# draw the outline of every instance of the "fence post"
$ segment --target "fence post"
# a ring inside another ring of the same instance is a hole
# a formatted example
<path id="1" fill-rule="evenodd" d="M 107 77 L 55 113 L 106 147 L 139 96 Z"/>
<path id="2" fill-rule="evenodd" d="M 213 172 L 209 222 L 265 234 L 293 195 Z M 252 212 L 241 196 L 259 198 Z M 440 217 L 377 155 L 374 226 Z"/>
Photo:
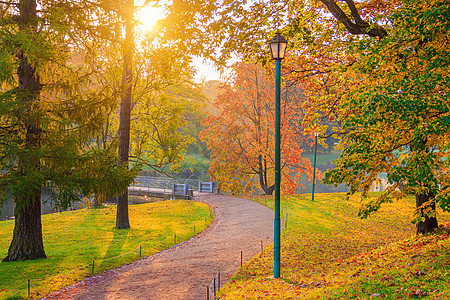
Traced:
<path id="1" fill-rule="evenodd" d="M 220 293 L 220 270 L 218 273 L 218 290 Z"/>
<path id="2" fill-rule="evenodd" d="M 28 298 L 30 298 L 31 292 L 31 288 L 30 279 L 28 279 Z"/>
<path id="3" fill-rule="evenodd" d="M 93 276 L 94 272 L 95 260 L 93 260 L 92 265 L 92 273 L 91 273 Z"/>
<path id="4" fill-rule="evenodd" d="M 207 299 L 209 300 L 209 286 L 207 286 Z"/>
<path id="5" fill-rule="evenodd" d="M 288 213 L 286 213 L 286 219 L 285 217 L 286 221 L 285 219 L 285 226 L 287 231 L 288 227 Z"/>
<path id="6" fill-rule="evenodd" d="M 241 268 L 243 264 L 243 253 L 241 250 Z"/>

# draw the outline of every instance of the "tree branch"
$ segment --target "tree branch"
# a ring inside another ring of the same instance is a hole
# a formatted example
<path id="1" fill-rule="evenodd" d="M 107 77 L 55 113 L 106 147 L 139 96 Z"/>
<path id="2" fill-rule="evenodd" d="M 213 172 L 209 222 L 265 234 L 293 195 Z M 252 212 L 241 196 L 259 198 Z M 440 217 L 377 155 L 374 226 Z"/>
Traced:
<path id="1" fill-rule="evenodd" d="M 320 0 L 328 9 L 338 21 L 342 23 L 351 34 L 358 35 L 364 34 L 368 35 L 372 37 L 378 37 L 380 40 L 387 36 L 387 31 L 382 27 L 376 24 L 372 26 L 367 22 L 362 19 L 357 9 L 353 0 L 344 0 L 347 4 L 350 10 L 352 16 L 354 20 L 354 22 L 350 19 L 348 15 L 342 10 L 334 0 Z"/>
<path id="2" fill-rule="evenodd" d="M 350 10 L 352 16 L 355 21 L 356 25 L 368 27 L 370 25 L 362 19 L 353 1 L 354 0 L 344 0 L 347 4 Z"/>

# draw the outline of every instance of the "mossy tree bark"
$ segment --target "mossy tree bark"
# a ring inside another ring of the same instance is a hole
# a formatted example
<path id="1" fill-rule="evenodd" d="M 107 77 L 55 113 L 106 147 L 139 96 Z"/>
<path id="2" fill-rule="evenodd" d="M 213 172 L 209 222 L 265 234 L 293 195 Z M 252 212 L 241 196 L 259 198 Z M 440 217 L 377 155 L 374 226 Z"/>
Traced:
<path id="1" fill-rule="evenodd" d="M 39 149 L 41 136 L 41 131 L 39 118 L 39 114 L 35 112 L 34 107 L 39 100 L 41 87 L 39 77 L 34 66 L 28 61 L 26 53 L 22 50 L 17 55 L 19 62 L 17 73 L 18 74 L 19 86 L 16 94 L 19 105 L 17 113 L 18 118 L 22 125 L 24 134 L 25 135 L 23 149 L 18 155 L 18 174 L 26 183 L 13 197 L 15 204 L 15 224 L 12 241 L 7 255 L 2 261 L 13 261 L 46 258 L 43 245 L 41 218 L 41 186 L 38 178 L 34 183 L 35 174 L 39 171 L 40 165 Z M 20 14 L 19 21 L 19 30 L 36 33 L 37 16 L 35 0 L 21 0 L 19 4 Z"/>

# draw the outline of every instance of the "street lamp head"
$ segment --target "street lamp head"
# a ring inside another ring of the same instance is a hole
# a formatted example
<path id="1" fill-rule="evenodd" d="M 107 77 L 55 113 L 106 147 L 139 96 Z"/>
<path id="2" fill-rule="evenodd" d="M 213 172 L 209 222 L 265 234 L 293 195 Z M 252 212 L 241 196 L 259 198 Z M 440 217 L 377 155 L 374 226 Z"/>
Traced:
<path id="1" fill-rule="evenodd" d="M 277 31 L 276 35 L 268 42 L 270 47 L 272 58 L 274 60 L 280 60 L 280 61 L 284 58 L 286 49 L 287 47 L 287 40 L 282 37 L 279 31 Z"/>

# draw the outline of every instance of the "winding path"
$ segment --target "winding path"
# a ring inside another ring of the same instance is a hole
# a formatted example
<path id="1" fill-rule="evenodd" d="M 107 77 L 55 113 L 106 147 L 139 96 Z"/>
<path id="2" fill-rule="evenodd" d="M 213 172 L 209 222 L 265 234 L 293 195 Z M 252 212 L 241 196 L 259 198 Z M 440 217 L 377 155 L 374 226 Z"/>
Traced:
<path id="1" fill-rule="evenodd" d="M 206 299 L 206 286 L 211 284 L 213 279 L 220 270 L 221 276 L 221 286 L 234 273 L 239 269 L 242 250 L 244 262 L 248 260 L 261 251 L 261 240 L 265 246 L 273 240 L 273 211 L 264 206 L 252 201 L 245 199 L 213 194 L 200 194 L 195 200 L 207 203 L 214 211 L 214 221 L 205 231 L 188 241 L 149 257 L 144 258 L 136 262 L 121 268 L 108 271 L 100 275 L 89 278 L 71 287 L 45 298 L 48 299 Z"/>

